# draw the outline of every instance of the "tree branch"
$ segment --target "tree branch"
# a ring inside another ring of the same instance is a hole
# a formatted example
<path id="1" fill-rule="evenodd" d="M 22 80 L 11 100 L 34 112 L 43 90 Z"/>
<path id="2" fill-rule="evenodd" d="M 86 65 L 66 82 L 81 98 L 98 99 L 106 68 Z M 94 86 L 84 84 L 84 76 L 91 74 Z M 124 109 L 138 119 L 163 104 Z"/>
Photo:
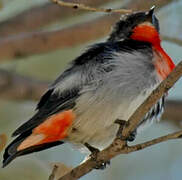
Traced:
<path id="1" fill-rule="evenodd" d="M 125 9 L 116 9 L 106 8 L 108 9 L 100 8 L 96 8 L 84 5 L 85 4 L 69 2 L 65 2 L 61 0 L 50 0 L 53 2 L 59 5 L 60 6 L 69 7 L 75 9 L 90 11 L 95 12 L 113 13 L 121 13 L 119 14 L 131 13 L 132 11 L 133 10 Z"/>
<path id="2" fill-rule="evenodd" d="M 165 141 L 170 139 L 179 138 L 182 136 L 182 131 L 152 140 L 145 143 L 129 147 L 127 145 L 126 141 L 116 138 L 111 145 L 102 151 L 97 154 L 97 160 L 89 159 L 85 162 L 72 170 L 67 174 L 59 179 L 60 180 L 75 180 L 92 171 L 95 166 L 107 161 L 116 156 L 120 154 L 123 154 L 139 150 L 152 145 Z M 139 122 L 142 118 L 156 102 L 159 98 L 161 98 L 163 94 L 167 92 L 182 75 L 182 62 L 180 62 L 165 80 L 158 86 L 144 102 L 138 108 L 130 118 L 127 124 L 123 129 L 122 134 L 123 137 L 128 137 L 132 131 L 136 128 Z"/>
<path id="3" fill-rule="evenodd" d="M 180 46 L 182 46 L 182 40 L 178 38 L 179 39 L 176 38 L 163 35 L 162 38 L 162 39 L 176 44 Z"/>
<path id="4" fill-rule="evenodd" d="M 159 143 L 174 139 L 182 138 L 182 130 L 177 132 L 169 134 L 168 135 L 153 139 L 154 140 L 149 141 L 139 144 L 132 146 L 127 146 L 126 148 L 126 152 L 129 153 L 137 151 L 144 149 L 153 145 L 159 144 Z"/>
<path id="5" fill-rule="evenodd" d="M 69 9 L 69 11 L 67 7 L 61 7 L 56 4 L 47 2 L 47 3 L 32 8 L 24 11 L 17 15 L 8 19 L 2 22 L 0 22 L 0 36 L 3 37 L 10 35 L 13 35 L 18 34 L 22 32 L 29 32 L 34 30 L 39 29 L 42 27 L 61 20 L 71 17 L 79 15 L 84 13 L 86 11 L 77 11 L 74 9 Z M 112 1 L 113 0 L 79 0 L 80 3 L 86 3 L 87 5 L 94 6 L 99 6 Z M 67 0 L 67 2 L 76 2 L 76 0 Z"/>
<path id="6" fill-rule="evenodd" d="M 103 16 L 105 17 L 101 17 L 96 20 L 92 20 L 85 23 L 78 24 L 71 27 L 60 30 L 52 31 L 51 32 L 47 31 L 39 32 L 27 33 L 7 38 L 2 38 L 0 42 L 0 60 L 1 62 L 18 58 L 39 53 L 42 53 L 55 50 L 57 49 L 64 48 L 72 47 L 76 45 L 82 44 L 89 41 L 94 40 L 108 34 L 110 30 L 110 24 L 109 26 L 108 21 L 111 23 L 116 22 L 115 16 Z M 95 27 L 103 27 L 105 28 L 100 28 L 98 29 Z"/>
<path id="7" fill-rule="evenodd" d="M 34 80 L 30 78 L 19 75 L 15 73 L 0 69 L 0 97 L 3 98 L 18 100 L 33 99 L 39 99 L 40 97 L 46 89 L 48 85 L 48 82 L 38 81 L 39 80 Z"/>
<path id="8" fill-rule="evenodd" d="M 181 127 L 182 125 L 182 101 L 180 100 L 168 100 L 165 104 L 165 110 L 163 116 L 162 114 L 162 119 L 167 120 L 168 120 L 173 123 L 178 127 Z"/>
<path id="9" fill-rule="evenodd" d="M 71 171 L 72 167 L 68 167 L 68 166 L 64 164 L 59 162 L 60 163 L 57 162 L 55 163 L 51 163 L 51 168 L 52 166 L 51 170 L 52 168 L 51 176 L 50 174 L 49 179 L 50 180 L 51 177 L 52 179 L 53 180 L 55 179 L 56 180 L 57 180 L 61 177 L 66 174 L 70 171 Z M 57 168 L 55 172 L 55 165 Z"/>
<path id="10" fill-rule="evenodd" d="M 6 145 L 7 141 L 7 137 L 6 134 L 0 134 L 0 152 L 3 150 Z"/>
<path id="11" fill-rule="evenodd" d="M 88 42 L 106 36 L 110 31 L 111 26 L 119 19 L 120 15 L 115 13 L 111 15 L 105 15 L 96 19 L 88 21 L 88 22 L 75 25 L 71 27 L 55 31 L 47 31 L 28 33 L 23 34 L 6 38 L 2 38 L 0 42 L 0 62 L 1 62 L 18 58 L 23 57 L 30 55 L 47 52 L 52 51 L 57 49 L 70 47 Z M 133 7 L 133 9 L 137 8 L 139 3 L 141 7 L 138 10 L 145 8 L 150 8 L 154 3 L 153 1 L 149 1 L 143 0 L 136 0 L 136 1 L 125 6 L 127 8 Z M 155 3 L 158 8 L 172 1 L 170 0 L 160 0 Z"/>
<path id="12" fill-rule="evenodd" d="M 58 166 L 56 165 L 54 165 L 54 167 L 52 171 L 51 175 L 50 175 L 48 180 L 54 180 L 56 172 L 57 172 Z"/>

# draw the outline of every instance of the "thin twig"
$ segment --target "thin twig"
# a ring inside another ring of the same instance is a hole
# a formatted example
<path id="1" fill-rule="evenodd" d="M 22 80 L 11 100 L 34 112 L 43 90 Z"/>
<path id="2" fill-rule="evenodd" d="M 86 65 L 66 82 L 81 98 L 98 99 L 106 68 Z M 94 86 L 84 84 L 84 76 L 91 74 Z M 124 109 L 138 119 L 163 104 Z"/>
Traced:
<path id="1" fill-rule="evenodd" d="M 36 100 L 40 98 L 40 96 L 44 93 L 47 88 L 49 83 L 47 82 L 36 80 L 29 77 L 21 76 L 23 75 L 18 75 L 17 73 L 8 71 L 6 70 L 0 69 L 0 97 L 2 98 L 18 100 L 32 99 Z"/>
<path id="2" fill-rule="evenodd" d="M 163 40 L 171 42 L 177 44 L 177 45 L 182 46 L 182 39 L 181 38 L 177 38 L 163 35 L 162 38 Z"/>
<path id="3" fill-rule="evenodd" d="M 110 146 L 97 154 L 97 158 L 96 161 L 89 159 L 85 162 L 72 170 L 67 174 L 59 179 L 60 180 L 74 180 L 79 178 L 93 170 L 93 168 L 97 165 L 98 165 L 104 161 L 105 162 L 120 154 L 126 154 L 130 152 L 136 151 L 155 144 L 172 139 L 178 138 L 182 136 L 182 131 L 181 131 L 162 137 L 161 137 L 145 143 L 129 147 L 127 146 L 126 142 L 120 139 L 116 138 Z M 182 61 L 181 61 L 170 74 L 151 94 L 144 102 L 135 112 L 131 117 L 129 121 L 128 125 L 123 128 L 122 136 L 127 137 L 128 137 L 130 132 L 136 128 L 138 123 L 146 113 L 155 103 L 161 96 L 169 90 L 182 75 Z"/>
<path id="4" fill-rule="evenodd" d="M 55 31 L 46 31 L 27 33 L 22 33 L 21 35 L 11 36 L 7 38 L 1 38 L 0 45 L 0 63 L 5 61 L 10 60 L 10 61 L 19 59 L 22 57 L 30 56 L 30 55 L 43 53 L 57 50 L 58 49 L 71 47 L 79 45 L 87 42 L 92 41 L 105 36 L 110 32 L 112 26 L 115 22 L 119 20 L 121 14 L 116 13 L 104 15 L 95 19 L 90 20 L 86 22 L 74 25 L 64 29 L 60 29 Z M 136 9 L 140 10 L 149 9 L 153 5 L 153 1 L 139 0 L 135 0 L 126 4 L 124 8 L 132 9 Z M 159 0 L 154 4 L 159 8 L 171 2 L 171 0 Z"/>
<path id="5" fill-rule="evenodd" d="M 165 104 L 165 110 L 163 116 L 162 114 L 162 119 L 165 120 L 169 120 L 169 122 L 174 124 L 178 127 L 182 127 L 182 112 L 181 114 L 182 110 L 182 100 L 167 100 L 167 102 Z"/>
<path id="6" fill-rule="evenodd" d="M 104 16 L 87 22 L 74 25 L 73 26 L 62 29 L 50 31 L 44 31 L 28 33 L 23 33 L 20 35 L 15 36 L 11 36 L 7 38 L 2 38 L 0 42 L 0 62 L 3 62 L 8 60 L 12 61 L 13 60 L 20 59 L 21 57 L 25 57 L 30 55 L 47 52 L 54 51 L 57 49 L 72 47 L 76 45 L 82 44 L 89 41 L 94 40 L 108 34 L 110 30 L 112 24 L 116 22 L 119 18 L 119 15 L 116 19 L 117 14 L 112 16 Z M 102 27 L 104 28 L 99 28 Z"/>
<path id="7" fill-rule="evenodd" d="M 61 0 L 50 0 L 53 2 L 59 5 L 60 6 L 69 7 L 75 9 L 90 11 L 95 12 L 113 13 L 118 13 L 122 14 L 131 13 L 132 11 L 133 10 L 125 9 L 118 9 L 106 8 L 108 9 L 100 8 L 96 8 L 84 5 L 84 4 L 75 3 L 65 2 Z"/>
<path id="8" fill-rule="evenodd" d="M 7 137 L 6 134 L 0 134 L 0 152 L 3 150 L 6 145 L 7 141 Z"/>
<path id="9" fill-rule="evenodd" d="M 56 180 L 61 177 L 68 173 L 70 170 L 71 172 L 72 167 L 70 167 L 60 162 L 59 163 L 58 162 L 54 163 L 51 163 L 52 168 L 53 167 L 57 166 L 56 172 L 54 168 L 52 170 L 51 174 L 54 174 L 54 179 L 56 179 Z"/>
<path id="10" fill-rule="evenodd" d="M 58 5 L 51 2 L 46 2 L 46 3 L 32 7 L 29 9 L 27 9 L 20 13 L 4 21 L 0 22 L 0 36 L 1 38 L 6 36 L 18 34 L 25 32 L 28 32 L 36 30 L 53 23 L 57 21 L 61 22 L 62 21 L 68 18 L 82 14 L 87 13 L 86 11 L 75 11 L 74 9 L 70 9 L 69 12 L 67 7 L 58 6 Z M 113 0 L 90 0 L 84 1 L 86 0 L 79 0 L 80 3 L 84 2 L 88 4 L 90 6 L 99 6 L 112 1 Z M 67 0 L 67 2 L 71 2 L 74 0 Z"/>
<path id="11" fill-rule="evenodd" d="M 57 164 L 56 166 L 55 164 L 51 174 L 50 175 L 48 180 L 54 180 L 56 172 L 58 168 Z"/>
<path id="12" fill-rule="evenodd" d="M 146 142 L 132 146 L 128 146 L 127 149 L 127 151 L 128 153 L 141 150 L 142 149 L 146 148 L 153 145 L 159 144 L 159 143 L 174 139 L 182 138 L 182 130 L 177 132 L 169 134 L 165 136 L 160 137 Z"/>
<path id="13" fill-rule="evenodd" d="M 75 11 L 75 9 L 70 9 L 69 12 L 67 7 L 59 6 L 56 4 L 51 3 L 53 2 L 49 2 L 33 7 L 24 11 L 17 15 L 12 17 L 7 20 L 0 22 L 0 36 L 4 38 L 5 36 L 19 34 L 23 32 L 28 32 L 39 29 L 42 27 L 46 26 L 59 20 L 60 21 L 70 17 L 79 15 L 87 12 L 85 11 Z M 155 2 L 151 1 L 141 0 L 136 0 L 134 1 L 129 1 L 125 4 L 124 9 L 143 10 L 145 10 L 149 8 L 154 4 L 155 4 L 157 8 L 159 8 L 171 2 L 173 0 L 159 0 Z M 79 0 L 79 4 L 84 2 L 88 4 L 86 5 L 93 6 L 99 6 L 112 1 L 113 0 Z M 70 2 L 73 0 L 66 0 L 66 2 Z"/>

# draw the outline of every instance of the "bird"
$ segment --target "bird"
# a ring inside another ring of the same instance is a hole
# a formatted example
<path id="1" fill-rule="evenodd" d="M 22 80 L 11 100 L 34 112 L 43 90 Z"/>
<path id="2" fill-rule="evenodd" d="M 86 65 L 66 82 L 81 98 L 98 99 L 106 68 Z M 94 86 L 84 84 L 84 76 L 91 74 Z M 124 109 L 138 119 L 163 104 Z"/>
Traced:
<path id="1" fill-rule="evenodd" d="M 91 151 L 91 153 L 97 150 L 101 150 L 110 144 L 116 136 L 119 126 L 116 120 L 120 120 L 127 122 L 129 118 L 151 93 L 170 73 L 174 69 L 175 65 L 172 60 L 162 47 L 160 35 L 159 22 L 154 12 L 154 6 L 150 10 L 134 12 L 129 14 L 122 15 L 120 19 L 114 26 L 111 32 L 104 42 L 94 44 L 85 50 L 80 56 L 76 57 L 53 83 L 49 87 L 37 105 L 35 114 L 26 122 L 16 129 L 12 135 L 15 139 L 6 147 L 3 158 L 3 167 L 7 166 L 9 163 L 17 157 L 31 153 L 41 151 L 65 143 L 69 143 L 82 151 Z M 165 99 L 168 94 L 164 94 L 158 101 L 141 120 L 136 129 L 128 140 L 134 140 L 136 135 L 151 124 L 159 120 L 164 108 Z"/>

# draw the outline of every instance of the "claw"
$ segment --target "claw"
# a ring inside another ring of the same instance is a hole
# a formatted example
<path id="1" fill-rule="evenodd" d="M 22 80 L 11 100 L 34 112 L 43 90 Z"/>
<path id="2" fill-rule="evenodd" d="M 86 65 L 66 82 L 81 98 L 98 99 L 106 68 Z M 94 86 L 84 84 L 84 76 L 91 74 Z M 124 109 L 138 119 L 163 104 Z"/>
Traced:
<path id="1" fill-rule="evenodd" d="M 130 137 L 123 137 L 122 134 L 123 129 L 125 125 L 127 125 L 128 122 L 124 120 L 117 119 L 115 122 L 117 124 L 119 124 L 119 128 L 117 134 L 116 133 L 117 138 L 127 141 L 131 141 L 130 142 L 135 140 L 136 136 L 137 132 L 136 134 L 136 130 L 133 131 L 129 136 Z"/>
<path id="2" fill-rule="evenodd" d="M 114 121 L 116 122 L 114 123 L 119 124 L 119 128 L 117 133 L 116 136 L 117 138 L 122 139 L 124 140 L 122 134 L 123 129 L 127 122 L 128 121 L 118 119 Z"/>
<path id="3" fill-rule="evenodd" d="M 88 148 L 91 153 L 90 157 L 95 161 L 97 161 L 97 155 L 100 151 L 100 150 L 94 147 L 87 143 L 83 144 Z M 110 161 L 105 161 L 107 162 L 99 162 L 102 163 L 98 165 L 94 168 L 96 169 L 103 170 L 106 168 L 107 164 L 110 165 Z"/>
<path id="4" fill-rule="evenodd" d="M 86 146 L 89 151 L 93 154 L 100 152 L 100 150 L 99 149 L 94 147 L 87 143 L 83 144 Z"/>
<path id="5" fill-rule="evenodd" d="M 129 138 L 128 136 L 126 140 L 131 142 L 135 140 L 137 132 L 136 131 L 135 129 L 134 131 L 130 133 Z"/>
<path id="6" fill-rule="evenodd" d="M 106 169 L 107 165 L 110 165 L 110 160 L 105 162 L 104 162 L 99 165 L 96 166 L 95 169 L 102 170 Z"/>

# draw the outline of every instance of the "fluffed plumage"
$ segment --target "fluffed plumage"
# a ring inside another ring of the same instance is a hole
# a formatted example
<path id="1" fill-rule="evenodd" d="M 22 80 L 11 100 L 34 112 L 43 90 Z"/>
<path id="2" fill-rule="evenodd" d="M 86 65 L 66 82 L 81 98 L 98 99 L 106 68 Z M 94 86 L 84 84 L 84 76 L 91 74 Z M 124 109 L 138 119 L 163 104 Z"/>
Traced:
<path id="1" fill-rule="evenodd" d="M 31 119 L 17 129 L 12 136 L 18 136 L 5 150 L 3 165 L 6 165 L 17 156 L 44 149 L 67 142 L 74 144 L 81 147 L 86 143 L 101 149 L 110 143 L 116 135 L 118 129 L 118 125 L 114 123 L 116 119 L 127 120 L 138 107 L 159 84 L 174 68 L 174 64 L 170 58 L 160 46 L 159 27 L 158 20 L 154 15 L 152 9 L 148 12 L 143 12 L 135 13 L 122 17 L 120 21 L 116 24 L 114 29 L 106 42 L 96 44 L 91 47 L 85 52 L 74 60 L 70 66 L 58 77 L 41 99 L 37 106 L 37 112 Z M 137 132 L 152 122 L 158 119 L 163 110 L 165 95 L 159 101 L 145 116 L 137 128 Z M 60 141 L 54 137 L 54 131 L 50 131 L 53 122 L 56 122 L 55 128 L 62 127 L 64 123 L 68 126 L 63 130 L 59 131 L 61 136 Z M 72 119 L 66 118 L 63 114 L 68 111 L 71 112 Z M 49 142 L 42 141 L 44 137 L 49 137 Z M 32 142 L 37 136 L 41 141 L 37 142 Z M 35 131 L 42 126 L 44 127 L 43 131 Z M 140 33 L 146 30 L 146 35 Z M 54 119 L 55 116 L 63 118 Z M 30 142 L 30 147 L 26 144 Z"/>

